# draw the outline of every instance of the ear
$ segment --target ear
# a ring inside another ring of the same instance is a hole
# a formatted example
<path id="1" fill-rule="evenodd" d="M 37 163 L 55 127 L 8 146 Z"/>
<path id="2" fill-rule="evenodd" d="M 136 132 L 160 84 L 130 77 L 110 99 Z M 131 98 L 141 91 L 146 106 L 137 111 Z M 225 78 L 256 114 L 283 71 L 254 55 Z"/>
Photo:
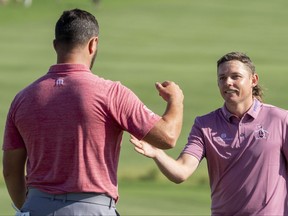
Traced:
<path id="1" fill-rule="evenodd" d="M 92 37 L 89 42 L 88 45 L 89 53 L 90 55 L 94 55 L 95 51 L 96 53 L 98 42 L 98 37 Z"/>
<path id="2" fill-rule="evenodd" d="M 256 73 L 252 75 L 252 87 L 255 87 L 258 83 L 259 77 L 257 73 Z"/>
<path id="3" fill-rule="evenodd" d="M 55 38 L 53 41 L 53 46 L 55 51 L 56 51 L 57 43 Z"/>

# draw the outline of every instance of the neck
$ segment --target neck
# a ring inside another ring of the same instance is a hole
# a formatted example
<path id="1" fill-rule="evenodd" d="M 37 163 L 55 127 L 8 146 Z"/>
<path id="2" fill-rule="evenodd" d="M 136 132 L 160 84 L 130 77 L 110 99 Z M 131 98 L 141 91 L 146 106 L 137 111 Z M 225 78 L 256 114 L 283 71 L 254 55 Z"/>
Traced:
<path id="1" fill-rule="evenodd" d="M 88 66 L 86 67 L 90 67 L 91 61 L 91 57 L 87 54 L 86 50 L 80 47 L 75 47 L 77 48 L 67 50 L 65 47 L 61 47 L 57 49 L 55 49 L 57 54 L 57 64 L 82 64 Z"/>
<path id="2" fill-rule="evenodd" d="M 253 104 L 253 98 L 252 100 L 248 102 L 250 103 L 229 103 L 225 102 L 225 107 L 226 105 L 227 110 L 236 116 L 241 119 L 244 115 L 251 107 Z"/>
<path id="3" fill-rule="evenodd" d="M 57 59 L 57 64 L 82 64 L 88 66 L 86 67 L 90 67 L 90 61 L 84 59 L 76 55 L 71 55 L 59 56 L 58 54 Z"/>

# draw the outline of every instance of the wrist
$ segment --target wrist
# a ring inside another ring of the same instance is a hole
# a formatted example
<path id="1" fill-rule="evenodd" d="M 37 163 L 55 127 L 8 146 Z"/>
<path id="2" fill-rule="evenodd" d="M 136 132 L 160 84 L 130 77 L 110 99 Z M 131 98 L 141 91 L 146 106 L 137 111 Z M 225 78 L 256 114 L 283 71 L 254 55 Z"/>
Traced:
<path id="1" fill-rule="evenodd" d="M 162 156 L 163 155 L 165 154 L 163 150 L 161 149 L 157 149 L 159 148 L 155 149 L 155 153 L 153 159 L 152 157 L 153 160 L 158 161 Z"/>
<path id="2" fill-rule="evenodd" d="M 172 105 L 176 104 L 174 105 L 183 105 L 184 100 L 182 99 L 184 98 L 175 97 L 171 97 L 168 101 L 167 99 L 167 103 Z"/>

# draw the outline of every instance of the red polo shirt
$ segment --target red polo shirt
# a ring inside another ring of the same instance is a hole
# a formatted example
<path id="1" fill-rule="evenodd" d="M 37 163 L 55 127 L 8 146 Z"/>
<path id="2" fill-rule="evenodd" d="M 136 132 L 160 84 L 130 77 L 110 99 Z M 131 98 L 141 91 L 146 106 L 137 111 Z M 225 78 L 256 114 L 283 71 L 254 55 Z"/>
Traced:
<path id="1" fill-rule="evenodd" d="M 4 141 L 3 150 L 8 150 L 20 148 L 26 148 L 28 153 L 27 170 L 27 186 L 32 186 L 46 192 L 55 194 L 71 192 L 92 192 L 105 193 L 118 200 L 117 181 L 117 171 L 119 154 L 123 131 L 127 131 L 139 139 L 143 138 L 160 118 L 145 107 L 143 103 L 128 89 L 119 83 L 104 79 L 94 75 L 85 65 L 59 64 L 51 67 L 48 73 L 17 94 L 11 106 L 7 119 Z"/>

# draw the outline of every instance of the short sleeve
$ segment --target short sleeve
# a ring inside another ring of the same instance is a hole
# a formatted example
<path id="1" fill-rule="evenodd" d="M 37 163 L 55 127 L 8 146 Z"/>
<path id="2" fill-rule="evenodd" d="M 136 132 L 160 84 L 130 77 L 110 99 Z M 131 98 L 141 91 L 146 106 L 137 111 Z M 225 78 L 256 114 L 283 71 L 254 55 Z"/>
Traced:
<path id="1" fill-rule="evenodd" d="M 109 92 L 109 111 L 115 120 L 123 129 L 136 137 L 136 138 L 141 139 L 145 137 L 146 135 L 160 119 L 161 117 L 156 114 L 146 107 L 142 101 L 129 89 L 117 81 L 113 86 Z"/>
<path id="2" fill-rule="evenodd" d="M 11 106 L 7 116 L 7 118 L 4 133 L 3 147 L 2 148 L 4 151 L 9 150 L 11 150 L 25 147 L 25 144 L 15 124 L 12 113 L 13 113 L 13 106 Z"/>
<path id="3" fill-rule="evenodd" d="M 283 147 L 282 145 L 283 152 L 285 156 L 287 163 L 288 161 L 288 112 L 287 110 L 287 114 L 284 120 L 283 129 Z"/>
<path id="4" fill-rule="evenodd" d="M 182 154 L 184 153 L 192 155 L 198 159 L 200 161 L 204 158 L 205 154 L 204 142 L 203 131 L 201 130 L 201 126 L 199 120 L 198 122 L 198 118 L 196 118 L 193 126 L 188 137 L 188 141 L 182 152 Z"/>

